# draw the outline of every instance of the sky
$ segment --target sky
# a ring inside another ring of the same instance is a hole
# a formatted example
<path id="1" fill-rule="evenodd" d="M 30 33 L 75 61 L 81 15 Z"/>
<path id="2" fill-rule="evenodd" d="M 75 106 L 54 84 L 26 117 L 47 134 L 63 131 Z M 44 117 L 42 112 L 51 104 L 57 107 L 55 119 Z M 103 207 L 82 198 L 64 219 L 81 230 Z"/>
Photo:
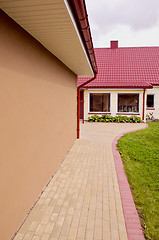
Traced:
<path id="1" fill-rule="evenodd" d="M 159 0 L 85 0 L 88 16 L 93 42 L 95 48 L 102 47 L 110 47 L 110 40 L 118 40 L 119 44 L 119 47 L 128 47 L 151 46 L 159 46 Z"/>

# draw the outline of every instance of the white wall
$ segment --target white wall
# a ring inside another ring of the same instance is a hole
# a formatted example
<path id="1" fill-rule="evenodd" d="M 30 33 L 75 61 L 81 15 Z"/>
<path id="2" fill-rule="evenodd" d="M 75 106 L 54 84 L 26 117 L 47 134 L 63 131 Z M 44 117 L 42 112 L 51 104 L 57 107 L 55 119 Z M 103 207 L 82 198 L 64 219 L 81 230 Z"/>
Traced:
<path id="1" fill-rule="evenodd" d="M 154 110 L 150 109 L 152 110 L 148 110 L 148 107 L 146 110 L 146 115 L 149 113 L 153 113 L 154 118 L 158 118 L 159 120 L 159 87 L 153 87 L 155 88 L 146 90 L 146 97 L 147 99 L 147 94 L 154 94 Z"/>
<path id="2" fill-rule="evenodd" d="M 110 93 L 110 111 L 112 116 L 115 116 L 117 113 L 117 105 L 118 93 L 138 93 L 139 95 L 139 113 L 140 114 L 136 115 L 142 118 L 143 110 L 143 89 L 107 89 L 89 89 L 84 91 L 84 119 L 87 120 L 89 119 L 87 118 L 94 114 L 90 114 L 89 111 L 89 93 Z M 159 106 L 159 96 L 158 96 L 157 100 L 156 104 L 158 104 Z M 146 119 L 146 111 L 144 115 L 144 119 Z M 158 91 L 158 95 L 159 95 L 159 87 L 157 91 L 156 89 L 155 91 L 157 92 Z M 146 105 L 146 97 L 145 99 L 145 107 Z M 126 116 L 128 116 L 133 115 L 130 113 L 131 114 Z M 159 114 L 159 110 L 158 108 L 158 112 Z"/>

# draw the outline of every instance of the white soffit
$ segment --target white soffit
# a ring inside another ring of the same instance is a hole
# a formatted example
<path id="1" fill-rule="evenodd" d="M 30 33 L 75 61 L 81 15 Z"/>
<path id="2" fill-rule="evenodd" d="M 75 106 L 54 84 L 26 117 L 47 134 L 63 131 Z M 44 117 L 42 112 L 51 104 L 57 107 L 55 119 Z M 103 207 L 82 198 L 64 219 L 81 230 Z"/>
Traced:
<path id="1" fill-rule="evenodd" d="M 89 61 L 81 40 L 76 25 L 68 5 L 67 1 L 61 0 L 0 0 L 0 5 L 1 9 L 5 12 L 16 22 L 35 38 L 46 48 L 65 64 L 66 66 L 79 76 L 86 76 L 91 77 L 94 75 Z"/>

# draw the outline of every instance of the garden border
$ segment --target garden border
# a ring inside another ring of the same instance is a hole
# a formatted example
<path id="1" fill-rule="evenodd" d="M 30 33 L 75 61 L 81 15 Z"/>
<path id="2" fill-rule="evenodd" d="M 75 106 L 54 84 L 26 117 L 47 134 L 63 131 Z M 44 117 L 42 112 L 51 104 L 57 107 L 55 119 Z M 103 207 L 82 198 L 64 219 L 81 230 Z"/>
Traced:
<path id="1" fill-rule="evenodd" d="M 119 151 L 117 150 L 117 146 L 116 146 L 119 139 L 124 135 L 131 132 L 136 132 L 136 131 L 144 129 L 148 127 L 148 124 L 145 124 L 145 126 L 139 129 L 125 132 L 121 134 L 114 138 L 112 145 L 112 149 L 114 158 L 115 165 L 117 176 L 119 187 L 122 204 L 124 214 L 125 222 L 128 238 L 128 240 L 145 240 L 145 239 L 140 222 L 140 219 L 137 211 L 135 205 L 132 195 L 130 187 L 126 176 L 121 158 Z"/>

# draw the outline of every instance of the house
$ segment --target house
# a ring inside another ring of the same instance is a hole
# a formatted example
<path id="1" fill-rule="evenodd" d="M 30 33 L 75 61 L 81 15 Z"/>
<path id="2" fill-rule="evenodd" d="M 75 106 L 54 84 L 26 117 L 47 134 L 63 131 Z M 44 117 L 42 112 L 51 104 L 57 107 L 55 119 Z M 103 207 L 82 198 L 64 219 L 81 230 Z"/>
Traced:
<path id="1" fill-rule="evenodd" d="M 154 116 L 154 118 L 159 118 L 159 47 L 118 47 L 118 41 L 111 41 L 110 48 L 95 48 L 95 53 L 97 62 L 98 72 L 96 79 L 83 87 L 80 93 L 81 98 L 80 103 L 81 107 L 80 116 L 83 120 L 87 120 L 90 115 L 97 114 L 101 115 L 104 114 L 111 114 L 112 116 L 119 115 L 127 115 L 125 116 L 135 115 L 140 116 L 142 120 L 146 121 L 146 116 L 150 114 Z M 80 85 L 88 79 L 86 78 L 78 78 L 78 85 Z"/>
<path id="2" fill-rule="evenodd" d="M 1 191 L 0 208 L 0 239 L 6 240 L 11 239 L 29 211 L 36 201 L 41 192 L 57 169 L 66 154 L 76 139 L 77 123 L 77 76 L 82 76 L 93 77 L 96 71 L 96 65 L 85 4 L 83 0 L 79 1 L 75 0 L 71 1 L 67 0 L 30 0 L 16 1 L 18 0 L 6 1 L 0 0 L 0 78 L 1 85 L 0 90 L 0 173 L 0 187 Z"/>

